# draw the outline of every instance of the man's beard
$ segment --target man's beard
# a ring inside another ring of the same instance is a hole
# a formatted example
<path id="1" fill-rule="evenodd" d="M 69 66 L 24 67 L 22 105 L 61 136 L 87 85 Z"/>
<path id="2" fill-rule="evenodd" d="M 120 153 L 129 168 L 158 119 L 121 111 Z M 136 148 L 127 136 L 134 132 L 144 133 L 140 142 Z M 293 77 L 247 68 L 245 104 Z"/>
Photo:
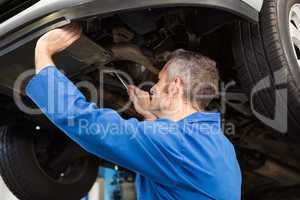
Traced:
<path id="1" fill-rule="evenodd" d="M 149 111 L 159 117 L 160 115 L 164 115 L 163 114 L 166 109 L 166 105 L 163 104 L 167 101 L 166 96 L 165 98 L 163 97 L 156 97 L 154 96 L 151 98 Z"/>

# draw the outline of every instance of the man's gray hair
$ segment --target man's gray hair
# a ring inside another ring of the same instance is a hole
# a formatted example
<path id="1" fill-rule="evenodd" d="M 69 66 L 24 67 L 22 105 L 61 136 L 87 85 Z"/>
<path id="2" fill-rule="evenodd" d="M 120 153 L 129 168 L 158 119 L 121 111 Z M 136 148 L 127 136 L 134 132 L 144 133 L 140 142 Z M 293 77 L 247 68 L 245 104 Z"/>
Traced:
<path id="1" fill-rule="evenodd" d="M 216 62 L 209 58 L 205 56 L 195 52 L 179 49 L 172 53 L 170 57 L 170 64 L 168 68 L 168 74 L 170 82 L 176 77 L 180 77 L 184 84 L 186 89 L 184 93 L 184 98 L 191 102 L 193 107 L 197 109 L 205 109 L 211 101 L 213 99 L 218 96 L 219 92 L 219 75 L 218 70 L 216 66 Z"/>

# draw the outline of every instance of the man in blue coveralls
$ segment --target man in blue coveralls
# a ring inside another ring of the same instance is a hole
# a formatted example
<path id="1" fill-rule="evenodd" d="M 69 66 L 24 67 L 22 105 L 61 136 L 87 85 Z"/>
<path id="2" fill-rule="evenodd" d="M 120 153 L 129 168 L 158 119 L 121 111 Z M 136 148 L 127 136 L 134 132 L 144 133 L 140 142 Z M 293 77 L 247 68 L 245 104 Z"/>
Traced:
<path id="1" fill-rule="evenodd" d="M 143 122 L 133 118 L 125 120 L 114 110 L 101 108 L 97 108 L 95 104 L 88 102 L 81 92 L 74 86 L 72 82 L 55 67 L 52 57 L 55 53 L 61 52 L 77 40 L 81 34 L 81 28 L 74 23 L 68 26 L 50 31 L 40 38 L 36 47 L 36 75 L 31 79 L 26 88 L 26 93 L 52 122 L 74 141 L 87 151 L 99 157 L 136 172 L 136 187 L 138 199 L 145 200 L 162 199 L 195 200 L 211 199 L 226 200 L 239 200 L 241 195 L 241 175 L 239 165 L 236 158 L 234 147 L 226 138 L 221 130 L 220 113 L 216 112 L 205 112 L 204 108 L 210 102 L 211 98 L 202 98 L 217 95 L 219 77 L 215 62 L 204 56 L 186 51 L 180 51 L 165 65 L 159 75 L 159 81 L 151 90 L 150 94 L 134 86 L 130 86 L 128 90 L 129 95 L 137 111 L 146 118 Z M 99 129 L 88 129 L 80 127 L 83 120 L 91 125 L 99 125 Z"/>

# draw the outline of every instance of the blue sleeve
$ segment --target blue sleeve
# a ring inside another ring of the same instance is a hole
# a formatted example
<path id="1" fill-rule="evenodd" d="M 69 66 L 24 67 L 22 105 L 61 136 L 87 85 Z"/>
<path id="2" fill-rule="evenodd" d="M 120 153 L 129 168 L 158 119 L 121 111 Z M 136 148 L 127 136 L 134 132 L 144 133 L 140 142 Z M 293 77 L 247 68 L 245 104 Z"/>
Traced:
<path id="1" fill-rule="evenodd" d="M 169 121 L 159 120 L 152 122 L 147 121 L 141 122 L 134 118 L 127 120 L 123 119 L 115 110 L 97 108 L 95 104 L 88 102 L 81 92 L 62 73 L 53 66 L 50 66 L 45 68 L 31 79 L 26 88 L 26 93 L 50 120 L 60 129 L 83 148 L 89 152 L 99 157 L 117 164 L 140 174 L 167 184 L 173 184 L 180 173 L 178 165 L 174 164 L 181 162 L 182 158 L 180 150 L 180 140 L 176 124 Z"/>

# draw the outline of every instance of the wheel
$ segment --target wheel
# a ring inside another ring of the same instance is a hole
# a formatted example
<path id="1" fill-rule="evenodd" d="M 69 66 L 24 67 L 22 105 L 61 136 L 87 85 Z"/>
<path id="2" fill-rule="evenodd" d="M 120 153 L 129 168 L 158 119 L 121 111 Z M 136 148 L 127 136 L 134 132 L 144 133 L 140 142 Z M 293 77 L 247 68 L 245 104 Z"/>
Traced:
<path id="1" fill-rule="evenodd" d="M 0 127 L 0 172 L 3 179 L 11 191 L 21 200 L 54 200 L 67 199 L 78 200 L 86 194 L 93 184 L 97 176 L 98 170 L 98 159 L 89 155 L 82 151 L 78 151 L 74 153 L 77 157 L 68 156 L 73 150 L 79 147 L 66 138 L 62 133 L 57 134 L 25 127 L 9 126 Z"/>
<path id="2" fill-rule="evenodd" d="M 252 110 L 255 115 L 264 123 L 281 133 L 288 133 L 289 138 L 295 138 L 299 139 L 300 123 L 300 67 L 300 0 L 265 0 L 260 15 L 260 20 L 259 24 L 252 24 L 244 21 L 240 21 L 235 24 L 235 34 L 233 44 L 233 49 L 239 80 L 242 86 L 247 92 L 251 100 Z"/>

